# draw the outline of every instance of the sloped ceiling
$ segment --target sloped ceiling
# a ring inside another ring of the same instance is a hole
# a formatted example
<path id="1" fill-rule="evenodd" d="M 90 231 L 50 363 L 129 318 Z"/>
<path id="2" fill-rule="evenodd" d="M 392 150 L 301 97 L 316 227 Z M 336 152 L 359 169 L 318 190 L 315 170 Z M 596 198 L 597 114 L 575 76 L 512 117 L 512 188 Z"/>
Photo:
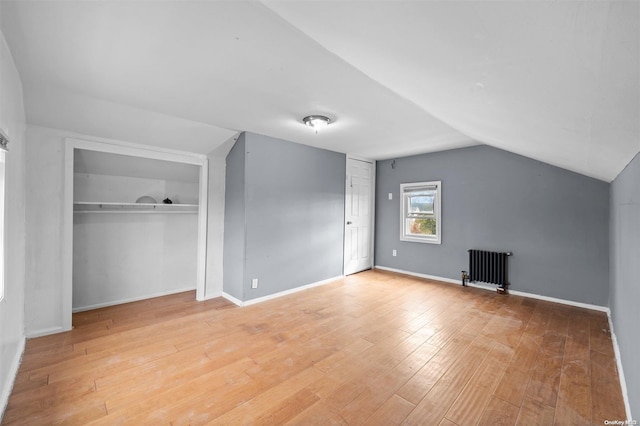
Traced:
<path id="1" fill-rule="evenodd" d="M 139 2 L 3 1 L 0 5 L 1 27 L 23 80 L 29 123 L 208 154 L 239 131 L 245 130 L 378 160 L 484 143 L 610 182 L 640 150 L 640 3 L 623 1 L 497 1 L 389 1 Z M 318 135 L 300 123 L 302 116 L 322 112 L 336 121 Z"/>

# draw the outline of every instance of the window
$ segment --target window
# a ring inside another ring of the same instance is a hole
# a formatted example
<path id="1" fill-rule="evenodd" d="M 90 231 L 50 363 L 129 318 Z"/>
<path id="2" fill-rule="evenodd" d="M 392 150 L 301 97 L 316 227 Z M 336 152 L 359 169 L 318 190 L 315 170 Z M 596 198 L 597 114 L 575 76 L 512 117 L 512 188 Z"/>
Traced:
<path id="1" fill-rule="evenodd" d="M 432 182 L 406 183 L 400 185 L 401 201 L 401 231 L 400 240 L 426 243 L 441 244 L 441 181 L 434 181 Z"/>
<path id="2" fill-rule="evenodd" d="M 7 148 L 8 140 L 0 130 L 0 301 L 4 300 L 4 286 L 5 282 L 4 278 L 5 272 L 5 261 L 4 257 L 5 241 L 4 222 L 5 200 L 5 152 Z"/>

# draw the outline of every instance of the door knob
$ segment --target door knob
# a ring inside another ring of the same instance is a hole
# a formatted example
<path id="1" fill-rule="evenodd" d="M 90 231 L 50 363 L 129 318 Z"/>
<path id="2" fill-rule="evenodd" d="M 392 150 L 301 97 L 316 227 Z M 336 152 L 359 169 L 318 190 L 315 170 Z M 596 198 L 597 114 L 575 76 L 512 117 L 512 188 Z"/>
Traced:
<path id="1" fill-rule="evenodd" d="M 351 221 L 347 221 L 347 225 L 349 225 L 353 223 Z"/>

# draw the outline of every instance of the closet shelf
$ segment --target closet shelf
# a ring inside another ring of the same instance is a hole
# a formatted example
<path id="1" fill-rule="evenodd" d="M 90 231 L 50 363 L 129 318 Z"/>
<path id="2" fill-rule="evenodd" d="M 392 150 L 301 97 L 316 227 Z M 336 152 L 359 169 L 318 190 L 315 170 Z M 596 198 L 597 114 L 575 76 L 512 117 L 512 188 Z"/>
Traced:
<path id="1" fill-rule="evenodd" d="M 198 204 L 162 204 L 140 203 L 124 203 L 102 202 L 74 202 L 74 213 L 159 213 L 167 214 L 168 213 L 198 213 Z"/>

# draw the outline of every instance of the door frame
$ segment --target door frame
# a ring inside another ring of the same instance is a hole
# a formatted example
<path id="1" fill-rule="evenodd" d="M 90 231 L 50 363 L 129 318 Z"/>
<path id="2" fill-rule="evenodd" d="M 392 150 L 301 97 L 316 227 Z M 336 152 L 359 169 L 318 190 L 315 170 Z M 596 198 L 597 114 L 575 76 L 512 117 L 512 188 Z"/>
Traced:
<path id="1" fill-rule="evenodd" d="M 376 187 L 376 161 L 366 158 L 350 154 L 346 154 L 345 169 L 345 211 L 343 221 L 343 275 L 346 275 L 347 254 L 344 250 L 347 232 L 346 216 L 347 208 L 346 197 L 348 181 L 348 163 L 349 159 L 372 163 L 372 175 L 370 205 L 371 218 L 370 229 L 370 245 L 369 249 L 370 251 L 371 269 L 373 269 L 375 265 L 374 252 L 375 254 L 375 209 L 376 201 L 375 203 Z"/>
<path id="2" fill-rule="evenodd" d="M 205 155 L 139 144 L 110 140 L 92 140 L 69 137 L 65 138 L 63 223 L 62 232 L 62 252 L 63 262 L 62 269 L 61 331 L 72 330 L 73 265 L 73 217 L 74 185 L 74 150 L 79 149 L 175 162 L 199 166 L 198 234 L 197 249 L 196 300 L 201 301 L 206 299 L 207 214 L 208 208 L 208 160 Z"/>

